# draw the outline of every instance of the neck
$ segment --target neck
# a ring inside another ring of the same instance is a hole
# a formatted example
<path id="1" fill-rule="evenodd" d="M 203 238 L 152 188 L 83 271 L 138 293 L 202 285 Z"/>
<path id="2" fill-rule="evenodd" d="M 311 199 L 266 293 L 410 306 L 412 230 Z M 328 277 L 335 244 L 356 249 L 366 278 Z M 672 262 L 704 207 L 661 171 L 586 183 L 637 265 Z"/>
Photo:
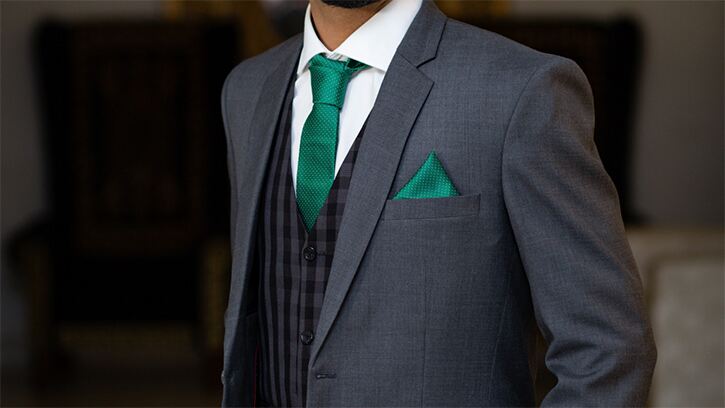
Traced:
<path id="1" fill-rule="evenodd" d="M 329 50 L 334 50 L 342 44 L 350 35 L 387 4 L 391 0 L 382 0 L 363 7 L 351 9 L 327 5 L 321 0 L 310 0 L 310 9 L 313 25 L 320 40 Z"/>

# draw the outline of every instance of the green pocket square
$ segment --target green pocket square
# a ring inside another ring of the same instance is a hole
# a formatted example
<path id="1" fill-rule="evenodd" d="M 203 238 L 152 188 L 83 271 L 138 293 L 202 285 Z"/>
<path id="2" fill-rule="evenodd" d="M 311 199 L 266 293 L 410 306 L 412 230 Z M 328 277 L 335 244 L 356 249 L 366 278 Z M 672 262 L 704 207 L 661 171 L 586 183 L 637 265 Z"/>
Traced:
<path id="1" fill-rule="evenodd" d="M 434 151 L 431 151 L 426 160 L 416 173 L 392 199 L 410 199 L 435 198 L 455 196 L 460 195 L 449 178 Z"/>

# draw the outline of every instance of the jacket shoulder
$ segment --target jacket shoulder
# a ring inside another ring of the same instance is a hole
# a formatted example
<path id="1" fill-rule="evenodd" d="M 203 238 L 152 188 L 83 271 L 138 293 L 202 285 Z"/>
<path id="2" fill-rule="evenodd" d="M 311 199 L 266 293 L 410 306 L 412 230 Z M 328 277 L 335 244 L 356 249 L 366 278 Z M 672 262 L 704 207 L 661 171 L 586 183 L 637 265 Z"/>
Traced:
<path id="1" fill-rule="evenodd" d="M 440 51 L 449 57 L 462 60 L 467 64 L 475 64 L 487 71 L 527 71 L 531 72 L 545 66 L 561 64 L 576 64 L 568 58 L 539 51 L 496 33 L 453 19 L 449 18 L 441 42 Z"/>

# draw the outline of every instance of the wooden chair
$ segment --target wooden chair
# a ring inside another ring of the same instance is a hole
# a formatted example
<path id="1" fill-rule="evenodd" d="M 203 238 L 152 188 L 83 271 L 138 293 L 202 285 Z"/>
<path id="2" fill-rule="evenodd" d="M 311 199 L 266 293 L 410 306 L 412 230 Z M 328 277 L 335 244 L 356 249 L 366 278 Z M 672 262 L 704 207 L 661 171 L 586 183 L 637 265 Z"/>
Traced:
<path id="1" fill-rule="evenodd" d="M 44 112 L 45 160 L 50 197 L 48 213 L 14 239 L 12 249 L 19 271 L 27 276 L 33 372 L 38 383 L 55 382 L 66 368 L 68 342 L 87 344 L 121 341 L 119 333 L 142 336 L 140 342 L 156 342 L 162 346 L 174 341 L 189 341 L 208 365 L 210 382 L 217 384 L 221 366 L 222 322 L 228 288 L 228 180 L 226 171 L 224 134 L 220 110 L 220 96 L 223 80 L 236 62 L 236 25 L 223 21 L 200 20 L 193 22 L 95 20 L 75 23 L 45 22 L 36 34 L 36 61 Z"/>

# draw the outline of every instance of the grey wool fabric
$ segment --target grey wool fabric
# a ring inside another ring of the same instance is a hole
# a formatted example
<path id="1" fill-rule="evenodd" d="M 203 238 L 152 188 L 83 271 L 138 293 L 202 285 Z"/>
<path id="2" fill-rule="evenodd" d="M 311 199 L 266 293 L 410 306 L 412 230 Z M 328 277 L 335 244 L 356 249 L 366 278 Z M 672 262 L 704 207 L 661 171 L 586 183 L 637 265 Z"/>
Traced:
<path id="1" fill-rule="evenodd" d="M 614 186 L 605 171 L 593 141 L 594 116 L 591 89 L 579 66 L 566 58 L 538 52 L 497 35 L 445 17 L 431 2 L 426 1 L 408 30 L 389 67 L 360 142 L 309 359 L 306 406 L 533 406 L 534 334 L 538 325 L 549 345 L 544 362 L 558 379 L 542 406 L 643 406 L 646 400 L 657 353 L 645 311 L 642 286 L 626 237 Z M 225 318 L 222 407 L 253 405 L 255 355 L 260 335 L 251 281 L 261 192 L 286 89 L 302 47 L 301 34 L 233 68 L 224 85 L 222 99 L 231 190 L 231 284 Z M 441 198 L 392 200 L 393 196 L 412 176 L 433 150 L 461 195 Z"/>

